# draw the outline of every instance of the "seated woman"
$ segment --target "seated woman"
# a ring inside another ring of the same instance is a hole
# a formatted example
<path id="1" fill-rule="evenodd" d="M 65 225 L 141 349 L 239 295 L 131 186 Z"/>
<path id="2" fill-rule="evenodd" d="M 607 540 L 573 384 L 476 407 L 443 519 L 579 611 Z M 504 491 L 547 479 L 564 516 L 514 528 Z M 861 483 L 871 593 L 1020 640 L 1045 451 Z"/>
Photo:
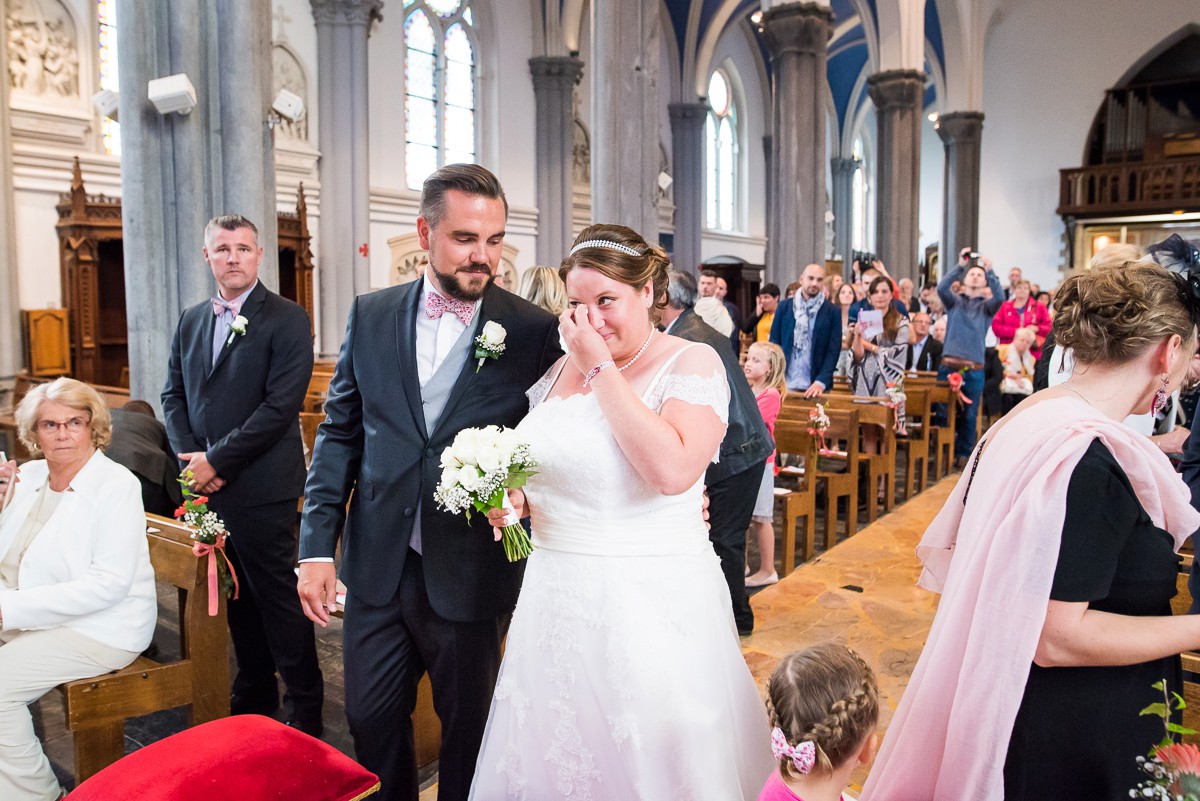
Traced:
<path id="1" fill-rule="evenodd" d="M 1121 423 L 1130 414 L 1160 407 L 1185 378 L 1196 349 L 1200 299 L 1190 283 L 1154 264 L 1137 263 L 1096 269 L 1067 279 L 1059 294 L 1053 334 L 1061 347 L 1075 348 L 1076 367 L 1068 382 L 1032 395 L 991 428 L 970 456 L 970 464 L 917 548 L 925 567 L 920 585 L 943 594 L 931 630 L 863 792 L 864 801 L 910 798 L 934 799 L 1118 801 L 1146 776 L 1136 763 L 1163 735 L 1162 721 L 1138 713 L 1164 696 L 1153 684 L 1165 680 L 1167 691 L 1182 692 L 1179 652 L 1200 647 L 1200 615 L 1172 616 L 1170 601 L 1176 593 L 1180 546 L 1200 525 L 1188 488 L 1159 448 Z"/>
<path id="2" fill-rule="evenodd" d="M 101 397 L 90 386 L 67 377 L 31 389 L 15 411 L 20 439 L 36 458 L 18 468 L 14 462 L 0 464 L 0 661 L 0 797 L 8 801 L 51 801 L 63 793 L 34 731 L 28 705 L 61 683 L 99 675 L 127 666 L 149 645 L 157 618 L 155 580 L 149 557 L 140 484 L 134 475 L 102 454 L 111 437 L 110 415 Z"/>
<path id="3" fill-rule="evenodd" d="M 1035 340 L 1035 334 L 1027 328 L 1016 329 L 1012 342 L 1006 350 L 1003 367 L 1004 377 L 1000 385 L 1001 399 L 1001 415 L 1006 414 L 1033 392 L 1033 377 L 1035 366 L 1035 359 L 1032 350 Z"/>

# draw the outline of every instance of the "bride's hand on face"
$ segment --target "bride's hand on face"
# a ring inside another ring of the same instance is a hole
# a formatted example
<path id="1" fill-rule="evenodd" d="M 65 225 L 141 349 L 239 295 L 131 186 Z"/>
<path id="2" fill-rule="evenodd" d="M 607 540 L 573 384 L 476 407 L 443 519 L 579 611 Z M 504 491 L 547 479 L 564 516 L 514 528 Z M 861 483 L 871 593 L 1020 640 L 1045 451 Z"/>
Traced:
<path id="1" fill-rule="evenodd" d="M 574 309 L 568 308 L 560 317 L 560 332 L 571 361 L 580 372 L 585 374 L 601 363 L 613 358 L 603 337 L 599 334 L 589 318 L 588 307 L 581 302 Z"/>

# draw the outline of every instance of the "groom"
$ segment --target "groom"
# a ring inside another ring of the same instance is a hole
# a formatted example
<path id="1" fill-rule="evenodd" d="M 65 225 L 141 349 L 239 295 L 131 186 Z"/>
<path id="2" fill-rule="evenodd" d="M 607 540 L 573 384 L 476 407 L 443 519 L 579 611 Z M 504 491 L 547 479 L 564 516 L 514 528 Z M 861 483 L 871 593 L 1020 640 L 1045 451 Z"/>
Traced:
<path id="1" fill-rule="evenodd" d="M 520 587 L 524 563 L 509 564 L 484 515 L 463 518 L 438 511 L 432 496 L 440 475 L 439 456 L 461 429 L 488 425 L 515 426 L 529 410 L 525 393 L 561 354 L 556 318 L 491 283 L 500 260 L 508 207 L 497 177 L 478 165 L 450 165 L 433 173 L 424 183 L 417 229 L 421 245 L 429 252 L 429 266 L 421 280 L 358 297 L 354 302 L 314 448 L 301 527 L 299 592 L 306 615 L 324 627 L 335 604 L 334 556 L 341 533 L 341 575 L 348 588 L 344 625 L 346 712 L 359 761 L 382 778 L 382 799 L 417 801 L 418 787 L 411 718 L 420 677 L 429 672 L 435 709 L 442 723 L 439 777 L 439 801 L 466 801 L 499 667 L 501 640 Z M 477 361 L 474 342 L 486 321 L 497 321 L 506 331 L 505 351 L 497 358 Z"/>

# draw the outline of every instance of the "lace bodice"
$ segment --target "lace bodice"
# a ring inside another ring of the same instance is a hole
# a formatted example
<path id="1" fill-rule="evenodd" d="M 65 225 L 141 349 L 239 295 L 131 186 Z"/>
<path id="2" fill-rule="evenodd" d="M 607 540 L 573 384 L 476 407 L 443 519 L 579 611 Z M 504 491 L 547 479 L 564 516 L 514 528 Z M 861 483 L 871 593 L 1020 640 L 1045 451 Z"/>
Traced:
<path id="1" fill-rule="evenodd" d="M 546 399 L 562 368 L 560 363 L 528 391 L 532 409 L 516 430 L 529 442 L 539 466 L 525 489 L 532 509 L 533 538 L 536 546 L 585 553 L 604 554 L 685 552 L 708 543 L 701 515 L 702 476 L 690 489 L 677 496 L 663 496 L 642 479 L 623 454 L 596 399 L 591 393 Z M 705 345 L 689 345 L 667 360 L 640 397 L 656 413 L 670 399 L 712 407 L 724 423 L 727 419 L 729 391 L 724 369 L 717 354 Z"/>

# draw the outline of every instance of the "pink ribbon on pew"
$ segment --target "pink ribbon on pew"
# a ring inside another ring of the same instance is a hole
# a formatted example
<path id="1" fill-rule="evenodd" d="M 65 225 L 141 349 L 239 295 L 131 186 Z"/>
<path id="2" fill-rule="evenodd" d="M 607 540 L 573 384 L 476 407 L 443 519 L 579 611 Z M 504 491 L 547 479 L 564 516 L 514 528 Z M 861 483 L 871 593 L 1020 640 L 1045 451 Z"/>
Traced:
<path id="1" fill-rule="evenodd" d="M 220 551 L 220 558 L 224 559 L 226 565 L 234 584 L 233 599 L 238 599 L 239 583 L 232 565 L 224 551 L 224 536 L 221 536 L 216 544 L 210 544 L 195 542 L 192 549 L 194 555 L 198 557 L 208 556 L 208 616 L 217 616 L 219 608 L 219 574 L 217 561 L 218 557 L 216 552 Z"/>

